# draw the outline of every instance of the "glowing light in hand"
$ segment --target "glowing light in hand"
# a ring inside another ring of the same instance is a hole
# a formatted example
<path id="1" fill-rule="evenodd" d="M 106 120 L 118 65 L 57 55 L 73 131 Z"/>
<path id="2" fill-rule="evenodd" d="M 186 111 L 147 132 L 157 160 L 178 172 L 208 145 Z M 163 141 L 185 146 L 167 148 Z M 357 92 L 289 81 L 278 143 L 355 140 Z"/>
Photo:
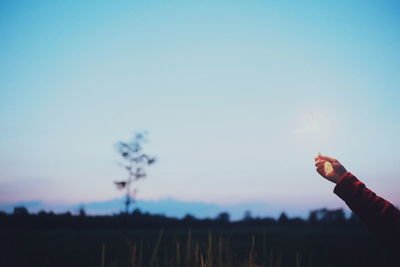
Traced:
<path id="1" fill-rule="evenodd" d="M 330 176 L 333 172 L 334 171 L 333 168 L 332 164 L 329 162 L 325 162 L 324 165 L 324 171 L 326 176 Z"/>

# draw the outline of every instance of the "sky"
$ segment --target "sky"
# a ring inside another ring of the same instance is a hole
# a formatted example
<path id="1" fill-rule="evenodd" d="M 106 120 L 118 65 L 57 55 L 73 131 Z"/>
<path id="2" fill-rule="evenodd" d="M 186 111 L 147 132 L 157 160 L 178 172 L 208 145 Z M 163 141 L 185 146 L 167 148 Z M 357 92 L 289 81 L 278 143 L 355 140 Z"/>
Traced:
<path id="1" fill-rule="evenodd" d="M 0 204 L 38 200 L 53 205 L 67 205 L 108 200 L 121 197 L 123 193 L 114 187 L 113 181 L 124 179 L 127 175 L 118 164 L 121 160 L 114 146 L 119 141 L 128 141 L 136 131 L 147 130 L 149 142 L 144 147 L 145 152 L 157 156 L 157 163 L 147 169 L 148 178 L 137 183 L 139 199 L 150 201 L 172 198 L 181 201 L 232 205 L 244 203 L 264 203 L 281 207 L 296 205 L 308 209 L 323 207 L 337 208 L 346 206 L 333 192 L 334 185 L 315 173 L 313 158 L 319 152 L 339 159 L 345 167 L 377 193 L 400 206 L 400 159 L 398 155 L 400 148 L 400 6 L 397 1 L 170 1 L 0 1 Z"/>

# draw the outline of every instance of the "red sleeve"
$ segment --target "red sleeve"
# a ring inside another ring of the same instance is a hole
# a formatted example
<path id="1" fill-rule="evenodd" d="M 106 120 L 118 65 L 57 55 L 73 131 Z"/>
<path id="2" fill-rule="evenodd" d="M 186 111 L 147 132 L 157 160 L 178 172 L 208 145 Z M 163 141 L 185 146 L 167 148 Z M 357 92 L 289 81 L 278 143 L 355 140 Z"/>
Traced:
<path id="1" fill-rule="evenodd" d="M 394 207 L 391 203 L 378 196 L 368 188 L 353 175 L 348 172 L 340 179 L 334 189 L 334 193 L 344 200 L 349 207 L 367 226 L 378 238 L 386 242 L 389 242 L 397 247 L 400 243 L 400 211 Z"/>

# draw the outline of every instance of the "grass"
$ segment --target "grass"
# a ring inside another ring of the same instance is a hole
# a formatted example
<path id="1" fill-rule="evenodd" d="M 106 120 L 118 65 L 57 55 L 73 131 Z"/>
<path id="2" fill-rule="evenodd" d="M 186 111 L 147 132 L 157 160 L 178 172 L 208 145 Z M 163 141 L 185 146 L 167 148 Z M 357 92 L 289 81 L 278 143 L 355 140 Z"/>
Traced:
<path id="1" fill-rule="evenodd" d="M 335 229 L 317 229 L 295 228 L 244 229 L 226 230 L 221 229 L 187 230 L 134 230 L 124 234 L 119 231 L 103 230 L 87 230 L 83 231 L 65 230 L 44 230 L 0 231 L 0 266 L 94 266 L 109 267 L 113 266 L 146 267 L 232 267 L 286 267 L 361 266 L 365 267 L 372 266 L 395 266 L 395 258 L 390 258 L 385 249 L 381 247 L 366 232 Z"/>

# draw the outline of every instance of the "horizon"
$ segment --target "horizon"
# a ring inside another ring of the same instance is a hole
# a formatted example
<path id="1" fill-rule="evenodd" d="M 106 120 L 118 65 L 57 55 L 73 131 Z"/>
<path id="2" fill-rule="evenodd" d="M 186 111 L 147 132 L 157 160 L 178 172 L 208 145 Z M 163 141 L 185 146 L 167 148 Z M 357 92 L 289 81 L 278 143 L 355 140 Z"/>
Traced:
<path id="1" fill-rule="evenodd" d="M 147 201 L 138 199 L 130 209 L 129 213 L 139 210 L 143 213 L 148 213 L 152 215 L 160 215 L 168 217 L 181 219 L 188 215 L 193 216 L 198 219 L 210 219 L 215 218 L 222 213 L 228 213 L 230 217 L 231 221 L 239 221 L 249 214 L 253 218 L 271 218 L 278 219 L 283 213 L 290 218 L 300 218 L 306 220 L 312 211 L 326 209 L 326 207 L 308 207 L 308 211 L 301 206 L 292 205 L 288 206 L 276 205 L 272 203 L 253 202 L 247 203 L 246 202 L 226 205 L 219 205 L 215 203 L 199 202 L 189 202 L 181 201 L 171 198 L 163 198 L 163 199 Z M 112 216 L 124 213 L 123 205 L 125 197 L 112 199 L 98 202 L 82 203 L 71 205 L 50 205 L 39 200 L 27 202 L 9 203 L 0 203 L 0 212 L 13 213 L 15 208 L 20 207 L 25 207 L 30 214 L 37 214 L 40 212 L 52 212 L 56 214 L 61 214 L 70 213 L 73 215 L 79 215 L 82 208 L 87 216 Z M 342 208 L 336 208 L 343 210 L 348 218 L 351 216 L 351 212 Z M 337 209 L 328 209 L 332 211 Z"/>
<path id="2" fill-rule="evenodd" d="M 153 201 L 169 198 L 183 202 L 213 203 L 220 206 L 239 205 L 245 203 L 273 203 L 277 208 L 297 206 L 299 210 L 310 210 L 314 208 L 348 208 L 333 192 L 334 185 L 321 177 L 315 170 L 313 158 L 318 152 L 338 159 L 345 167 L 379 195 L 399 206 L 400 142 L 400 107 L 398 103 L 400 96 L 400 4 L 395 1 L 380 3 L 353 1 L 304 5 L 291 1 L 283 3 L 208 1 L 189 3 L 178 1 L 143 3 L 111 3 L 92 1 L 81 3 L 46 1 L 36 2 L 0 2 L 0 58 L 0 131 L 0 204 L 27 202 L 35 200 L 51 205 L 68 206 L 122 198 L 123 193 L 115 188 L 113 181 L 126 178 L 126 173 L 118 164 L 121 160 L 115 148 L 117 141 L 128 141 L 136 131 L 147 130 L 149 142 L 144 145 L 144 152 L 157 156 L 158 162 L 146 170 L 149 177 L 137 183 L 139 201 Z"/>

